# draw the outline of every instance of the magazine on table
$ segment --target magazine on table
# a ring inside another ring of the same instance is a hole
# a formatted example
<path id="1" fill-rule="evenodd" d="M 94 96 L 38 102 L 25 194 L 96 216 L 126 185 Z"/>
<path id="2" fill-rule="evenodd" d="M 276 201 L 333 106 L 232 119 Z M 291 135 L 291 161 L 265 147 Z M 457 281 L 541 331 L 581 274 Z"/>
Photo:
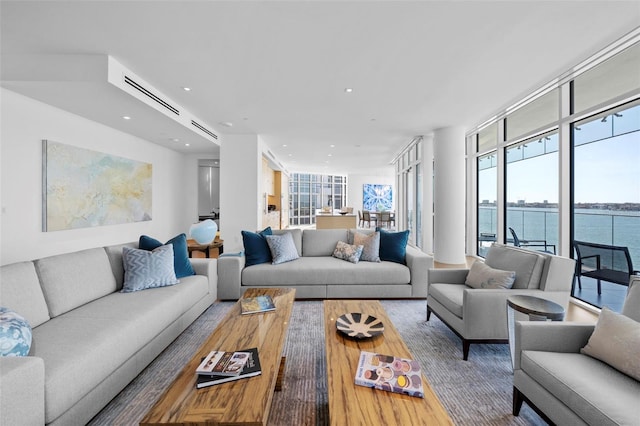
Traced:
<path id="1" fill-rule="evenodd" d="M 198 374 L 196 385 L 197 389 L 246 378 L 253 377 L 261 374 L 261 368 L 257 348 L 253 348 L 241 351 L 250 354 L 245 365 L 240 374 L 233 376 L 225 376 L 214 374 Z"/>
<path id="2" fill-rule="evenodd" d="M 356 385 L 374 388 L 387 391 L 406 394 L 412 396 L 424 398 L 424 392 L 422 380 L 422 371 L 419 363 L 414 360 L 369 352 L 362 350 L 359 360 L 355 380 Z"/>
<path id="3" fill-rule="evenodd" d="M 196 370 L 196 374 L 214 374 L 222 376 L 236 376 L 240 374 L 244 367 L 248 359 L 251 354 L 248 352 L 240 351 L 234 352 L 213 350 L 203 360 Z"/>
<path id="4" fill-rule="evenodd" d="M 244 298 L 240 300 L 241 312 L 243 315 L 248 314 L 264 312 L 267 312 L 275 310 L 275 305 L 272 299 L 269 295 L 262 295 L 258 296 L 249 298 Z"/>

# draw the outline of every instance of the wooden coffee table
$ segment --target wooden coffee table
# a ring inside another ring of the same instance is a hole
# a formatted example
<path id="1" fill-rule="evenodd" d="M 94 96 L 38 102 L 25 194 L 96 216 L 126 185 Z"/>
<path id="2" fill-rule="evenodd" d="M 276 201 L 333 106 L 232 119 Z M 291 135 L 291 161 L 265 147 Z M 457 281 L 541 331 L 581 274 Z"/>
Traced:
<path id="1" fill-rule="evenodd" d="M 209 425 L 267 425 L 273 394 L 284 368 L 282 352 L 295 295 L 295 289 L 256 289 L 248 289 L 244 296 L 249 297 L 265 294 L 272 296 L 277 309 L 272 312 L 247 315 L 241 315 L 239 302 L 235 304 L 211 335 L 196 352 L 171 385 L 158 400 L 140 423 L 142 425 L 166 425 L 170 424 Z M 196 390 L 196 368 L 204 357 L 212 350 L 217 349 L 231 351 L 251 348 L 257 346 L 262 370 L 261 375 Z"/>
<path id="2" fill-rule="evenodd" d="M 423 374 L 423 382 L 425 397 L 421 398 L 355 385 L 354 379 L 361 350 L 413 359 L 406 345 L 390 320 L 379 301 L 363 300 L 324 300 L 324 311 L 326 355 L 330 425 L 405 425 L 416 424 L 437 425 L 453 425 L 452 421 Z M 369 314 L 381 320 L 384 326 L 384 334 L 368 339 L 354 340 L 337 331 L 336 321 L 342 314 L 355 312 Z"/>

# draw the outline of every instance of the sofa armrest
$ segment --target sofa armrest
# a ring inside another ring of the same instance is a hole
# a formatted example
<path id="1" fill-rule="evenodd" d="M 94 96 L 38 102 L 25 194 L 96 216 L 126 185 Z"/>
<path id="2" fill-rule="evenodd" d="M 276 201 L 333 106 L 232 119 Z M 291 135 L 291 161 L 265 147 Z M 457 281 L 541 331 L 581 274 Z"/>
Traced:
<path id="1" fill-rule="evenodd" d="M 238 256 L 223 256 L 218 259 L 218 295 L 221 300 L 238 300 L 241 296 L 241 281 L 242 271 L 245 266 L 246 257 L 242 255 Z"/>
<path id="2" fill-rule="evenodd" d="M 543 292 L 538 289 L 482 289 L 468 288 L 464 290 L 463 301 L 464 336 L 468 339 L 505 339 L 507 336 L 507 298 L 511 296 L 520 295 L 527 295 L 539 297 L 544 297 Z"/>
<path id="3" fill-rule="evenodd" d="M 515 358 L 514 369 L 520 369 L 521 352 L 525 350 L 554 352 L 575 353 L 579 353 L 581 348 L 586 345 L 595 327 L 595 324 L 586 324 L 574 322 L 540 322 L 516 321 L 515 326 Z"/>
<path id="4" fill-rule="evenodd" d="M 429 270 L 428 279 L 429 284 L 437 283 L 465 285 L 466 278 L 470 269 L 450 269 L 438 268 Z"/>
<path id="5" fill-rule="evenodd" d="M 0 357 L 0 425 L 43 425 L 45 421 L 45 409 L 44 394 L 45 384 L 44 359 L 36 357 Z"/>
<path id="6" fill-rule="evenodd" d="M 405 259 L 410 272 L 410 280 L 412 295 L 414 297 L 427 297 L 428 281 L 428 276 L 430 268 L 433 268 L 433 257 L 423 252 L 419 249 L 411 246 L 407 246 Z"/>
<path id="7" fill-rule="evenodd" d="M 208 277 L 209 283 L 209 293 L 213 295 L 213 299 L 216 300 L 217 298 L 218 282 L 217 259 L 201 258 L 191 258 L 190 260 L 193 268 L 196 275 L 203 275 Z"/>

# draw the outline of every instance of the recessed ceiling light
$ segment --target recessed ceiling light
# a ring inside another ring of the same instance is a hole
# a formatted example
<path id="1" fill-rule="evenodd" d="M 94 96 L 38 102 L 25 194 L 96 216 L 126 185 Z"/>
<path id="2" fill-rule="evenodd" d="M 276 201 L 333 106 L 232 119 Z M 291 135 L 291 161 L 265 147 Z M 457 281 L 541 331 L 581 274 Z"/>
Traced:
<path id="1" fill-rule="evenodd" d="M 328 154 L 328 157 L 331 157 L 332 155 L 333 154 Z"/>
<path id="2" fill-rule="evenodd" d="M 183 90 L 188 92 L 192 90 L 190 87 L 184 87 L 182 88 Z"/>
<path id="3" fill-rule="evenodd" d="M 292 154 L 288 154 L 289 157 L 292 157 L 294 155 Z"/>
<path id="4" fill-rule="evenodd" d="M 125 120 L 129 120 L 132 118 L 129 116 L 123 116 L 121 117 Z"/>
<path id="5" fill-rule="evenodd" d="M 289 145 L 285 144 L 282 144 L 282 147 L 286 147 Z"/>
<path id="6" fill-rule="evenodd" d="M 335 144 L 331 144 L 330 147 L 333 148 L 335 147 Z"/>
<path id="7" fill-rule="evenodd" d="M 188 147 L 191 145 L 189 143 L 185 143 L 185 146 Z"/>
<path id="8" fill-rule="evenodd" d="M 353 88 L 346 88 L 344 89 L 345 93 L 351 93 L 353 92 Z"/>
<path id="9" fill-rule="evenodd" d="M 178 142 L 181 140 L 178 138 L 171 138 L 170 140 L 173 142 Z"/>
<path id="10" fill-rule="evenodd" d="M 231 122 L 220 122 L 219 124 L 225 127 L 232 127 L 233 125 L 233 123 Z"/>

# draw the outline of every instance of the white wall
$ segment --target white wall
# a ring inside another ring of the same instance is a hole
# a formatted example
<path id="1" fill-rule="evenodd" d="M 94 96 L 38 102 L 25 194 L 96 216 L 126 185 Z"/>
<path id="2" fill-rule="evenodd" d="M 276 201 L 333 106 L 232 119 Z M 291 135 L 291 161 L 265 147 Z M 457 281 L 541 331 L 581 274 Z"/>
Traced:
<path id="1" fill-rule="evenodd" d="M 392 185 L 393 189 L 393 204 L 395 207 L 396 198 L 395 175 L 394 166 L 389 166 L 388 168 L 380 169 L 378 173 L 374 175 L 354 174 L 347 175 L 347 190 L 348 206 L 354 207 L 354 212 L 356 212 L 363 209 L 363 184 L 369 184 Z"/>
<path id="2" fill-rule="evenodd" d="M 1 110 L 0 115 L 2 125 L 0 133 L 1 148 L 0 195 L 2 209 L 0 231 L 0 263 L 5 264 L 89 248 L 137 240 L 142 233 L 164 241 L 182 232 L 187 232 L 190 225 L 197 216 L 197 160 L 144 140 L 40 102 L 5 89 L 0 89 Z M 53 232 L 42 232 L 42 154 L 41 142 L 44 138 L 50 140 L 153 164 L 153 200 L 151 221 Z"/>
<path id="3" fill-rule="evenodd" d="M 250 135 L 225 135 L 221 143 L 220 152 L 220 235 L 224 242 L 224 251 L 229 253 L 241 251 L 243 247 L 241 235 L 242 230 L 256 231 L 261 224 L 262 212 L 261 196 L 262 142 L 256 134 Z"/>

